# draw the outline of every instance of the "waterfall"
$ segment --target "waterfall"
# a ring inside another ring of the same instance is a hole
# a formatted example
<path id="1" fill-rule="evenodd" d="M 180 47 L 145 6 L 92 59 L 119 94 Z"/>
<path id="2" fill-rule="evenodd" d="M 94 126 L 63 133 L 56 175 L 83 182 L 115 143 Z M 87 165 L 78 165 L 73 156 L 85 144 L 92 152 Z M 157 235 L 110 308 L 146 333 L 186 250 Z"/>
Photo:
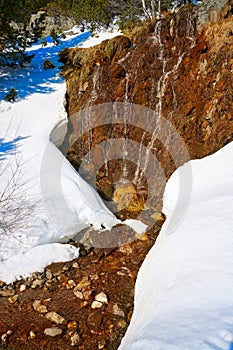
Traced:
<path id="1" fill-rule="evenodd" d="M 177 75 L 178 70 L 187 52 L 185 49 L 182 53 L 182 48 L 174 46 L 172 48 L 167 54 L 166 49 L 166 42 L 163 38 L 163 34 L 162 32 L 164 29 L 163 24 L 163 20 L 158 20 L 155 27 L 154 37 L 155 47 L 158 51 L 157 59 L 161 66 L 162 67 L 161 74 L 156 84 L 156 92 L 157 102 L 155 110 L 156 126 L 151 136 L 151 138 L 146 150 L 146 154 L 143 160 L 139 153 L 139 161 L 137 165 L 137 170 L 135 175 L 135 179 L 139 184 L 142 180 L 142 176 L 150 165 L 149 163 L 150 157 L 149 158 L 150 153 L 154 150 L 155 141 L 157 140 L 161 125 L 161 119 L 163 116 L 163 104 L 165 96 L 168 83 L 172 84 L 173 101 L 176 105 L 176 96 L 173 82 L 175 82 Z M 186 19 L 187 24 L 186 28 L 187 28 L 186 36 L 189 43 L 187 50 L 192 48 L 195 44 L 195 22 L 193 17 L 189 13 Z M 172 19 L 169 24 L 170 26 L 168 31 L 171 37 L 174 35 L 178 36 L 177 32 L 174 32 L 174 22 Z M 138 177 L 140 167 L 142 169 Z M 173 64 L 172 60 L 176 60 Z M 143 135 L 142 142 L 143 142 L 144 137 Z"/>
<path id="2" fill-rule="evenodd" d="M 101 65 L 95 65 L 91 74 L 88 78 L 88 87 L 80 97 L 79 104 L 80 110 L 85 107 L 85 112 L 78 122 L 84 127 L 80 134 L 83 141 L 78 141 L 74 147 L 82 166 L 86 180 L 95 185 L 105 198 L 113 198 L 114 189 L 128 182 L 133 186 L 139 197 L 148 198 L 149 188 L 148 184 L 150 182 L 153 194 L 163 191 L 163 186 L 173 165 L 169 169 L 168 173 L 164 174 L 163 165 L 167 170 L 166 159 L 164 164 L 160 164 L 166 156 L 162 154 L 165 148 L 169 158 L 175 137 L 170 129 L 164 130 L 166 123 L 162 120 L 167 118 L 166 111 L 167 92 L 170 103 L 177 104 L 176 92 L 177 92 L 176 78 L 187 52 L 195 43 L 195 21 L 191 13 L 164 18 L 157 21 L 153 32 L 146 37 L 144 52 L 142 42 L 134 43 L 120 56 L 121 48 L 118 53 L 119 57 L 111 62 L 106 61 Z M 117 66 L 122 66 L 123 73 L 118 76 L 112 75 Z M 111 105 L 110 110 L 105 108 L 105 103 Z M 151 203 L 147 202 L 149 209 L 153 207 L 151 198 Z M 118 102 L 122 103 L 122 107 L 118 106 Z M 129 143 L 130 138 L 135 142 Z M 153 188 L 153 180 L 156 184 Z M 121 43 L 119 38 L 119 49 Z M 145 68 L 145 79 L 143 74 Z M 74 125 L 78 125 L 76 120 Z M 140 56 L 136 55 L 140 52 Z"/>

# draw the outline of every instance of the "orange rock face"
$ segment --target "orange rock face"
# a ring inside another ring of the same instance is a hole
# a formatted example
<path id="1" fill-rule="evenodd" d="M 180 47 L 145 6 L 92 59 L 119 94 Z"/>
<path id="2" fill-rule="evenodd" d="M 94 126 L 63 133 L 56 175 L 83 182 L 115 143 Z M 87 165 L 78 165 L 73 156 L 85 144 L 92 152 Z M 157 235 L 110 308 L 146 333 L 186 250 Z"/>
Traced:
<path id="1" fill-rule="evenodd" d="M 62 74 L 67 78 L 67 93 L 68 111 L 73 130 L 70 139 L 72 144 L 67 157 L 77 169 L 81 164 L 85 178 L 95 185 L 105 199 L 111 199 L 120 181 L 128 181 L 136 190 L 135 198 L 142 198 L 146 208 L 158 209 L 161 205 L 161 199 L 166 180 L 176 168 L 191 158 L 201 158 L 218 150 L 233 139 L 233 64 L 232 51 L 233 47 L 232 12 L 228 7 L 211 17 L 209 22 L 201 26 L 197 13 L 192 6 L 187 6 L 177 13 L 169 15 L 153 24 L 149 24 L 134 30 L 130 37 L 120 36 L 102 43 L 94 48 L 65 50 L 61 53 L 60 58 L 64 65 Z M 111 113 L 114 114 L 114 103 L 122 103 L 128 105 L 124 116 L 120 118 L 118 124 L 119 110 L 115 122 L 108 118 L 108 107 L 97 108 L 92 106 L 102 106 L 106 103 L 111 104 Z M 152 167 L 148 154 L 157 161 L 157 167 Z M 141 106 L 133 109 L 134 116 L 132 117 L 128 104 Z M 81 110 L 85 112 L 77 119 L 72 117 Z M 134 141 L 137 146 L 126 144 L 126 139 Z M 176 131 L 170 133 L 167 123 Z M 146 117 L 147 113 L 152 113 L 154 119 Z M 183 146 L 181 141 L 185 142 L 185 151 Z M 127 157 L 129 147 L 131 155 Z M 153 186 L 149 182 L 153 178 Z M 144 149 L 143 156 L 139 156 Z M 103 118 L 102 125 L 99 119 Z"/>

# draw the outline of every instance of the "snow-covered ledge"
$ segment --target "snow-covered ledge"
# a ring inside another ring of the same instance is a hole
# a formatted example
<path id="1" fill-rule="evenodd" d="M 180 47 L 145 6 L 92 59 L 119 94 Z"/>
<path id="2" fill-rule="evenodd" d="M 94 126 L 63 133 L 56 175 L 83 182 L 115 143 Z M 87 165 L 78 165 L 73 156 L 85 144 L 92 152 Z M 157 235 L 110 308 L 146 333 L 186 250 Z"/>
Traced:
<path id="1" fill-rule="evenodd" d="M 233 143 L 230 143 L 218 152 L 203 159 L 191 161 L 193 176 L 193 190 L 191 203 L 183 220 L 173 233 L 167 234 L 167 227 L 171 225 L 172 216 L 177 188 L 179 172 L 186 172 L 187 164 L 176 171 L 168 182 L 165 192 L 163 209 L 167 217 L 167 221 L 164 225 L 156 242 L 146 258 L 139 272 L 136 284 L 135 308 L 131 322 L 126 334 L 118 350 L 147 350 L 158 349 L 179 350 L 183 349 L 190 350 L 224 349 L 228 350 L 233 348 L 233 203 Z"/>

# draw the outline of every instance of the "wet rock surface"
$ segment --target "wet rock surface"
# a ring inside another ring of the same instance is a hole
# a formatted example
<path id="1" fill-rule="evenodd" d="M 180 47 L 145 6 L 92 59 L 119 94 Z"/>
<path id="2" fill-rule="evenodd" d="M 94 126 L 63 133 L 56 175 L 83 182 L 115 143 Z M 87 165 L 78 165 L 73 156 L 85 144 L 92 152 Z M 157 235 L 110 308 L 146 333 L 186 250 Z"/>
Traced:
<path id="1" fill-rule="evenodd" d="M 160 209 L 165 183 L 176 168 L 191 158 L 200 158 L 216 151 L 233 139 L 232 48 L 233 44 L 232 27 L 232 1 L 216 1 L 212 0 L 196 7 L 191 5 L 182 7 L 178 13 L 167 15 L 164 19 L 134 29 L 133 33 L 106 41 L 91 49 L 74 49 L 61 51 L 60 60 L 65 64 L 62 73 L 67 81 L 67 93 L 68 111 L 73 130 L 70 136 L 71 146 L 68 153 L 68 158 L 77 169 L 82 165 L 82 175 L 96 188 L 105 200 L 118 200 L 118 215 L 125 218 L 135 216 L 135 210 Z M 125 113 L 128 124 L 124 124 L 120 118 L 123 111 L 109 111 L 107 107 L 96 107 L 105 104 L 130 103 L 140 107 L 134 113 L 133 124 L 129 110 Z M 140 157 L 138 147 L 131 151 L 132 161 L 127 158 L 126 143 L 123 139 L 129 139 L 149 150 Z M 171 136 L 163 123 L 163 119 L 170 123 L 184 142 L 189 156 L 181 150 L 175 136 Z M 129 195 L 132 200 L 127 199 L 128 189 L 123 187 L 119 190 L 117 186 L 123 180 L 137 191 Z M 148 154 L 157 159 L 164 173 L 152 167 Z M 116 114 L 120 124 L 108 122 L 109 114 Z M 154 118 L 147 120 L 143 108 L 154 112 Z M 153 189 L 149 189 L 148 180 L 156 173 Z M 135 126 L 135 120 L 143 119 L 143 124 Z M 150 133 L 151 121 L 155 125 Z M 106 147 L 97 145 L 106 142 Z M 105 118 L 99 117 L 105 113 Z M 85 158 L 88 153 L 89 160 Z"/>
<path id="2" fill-rule="evenodd" d="M 68 263 L 58 263 L 48 266 L 43 273 L 37 273 L 28 278 L 9 285 L 2 284 L 0 288 L 0 349 L 54 350 L 76 348 L 83 350 L 108 349 L 108 350 L 117 349 L 129 323 L 133 310 L 134 286 L 138 270 L 148 251 L 154 243 L 162 223 L 158 223 L 144 241 L 139 240 L 115 249 L 93 249 L 86 255 Z M 33 287 L 36 280 L 43 282 Z M 16 298 L 13 304 L 8 298 Z M 22 286 L 27 288 L 22 290 Z"/>
<path id="3" fill-rule="evenodd" d="M 227 1 L 222 14 L 216 7 L 206 22 L 207 7 L 203 7 L 201 23 L 197 21 L 197 15 L 192 6 L 186 7 L 176 15 L 170 15 L 155 24 L 137 28 L 129 37 L 121 36 L 103 43 L 95 48 L 66 50 L 61 53 L 61 61 L 65 63 L 63 74 L 67 79 L 67 91 L 68 111 L 70 116 L 84 108 L 106 102 L 129 102 L 148 108 L 172 123 L 185 142 L 191 158 L 199 158 L 212 153 L 233 139 L 233 109 L 232 12 L 231 2 Z M 59 263 L 48 266 L 43 273 L 36 273 L 29 278 L 7 285 L 0 283 L 0 348 L 9 350 L 22 349 L 62 350 L 74 347 L 83 350 L 105 349 L 112 350 L 117 349 L 130 321 L 133 310 L 134 286 L 138 270 L 147 253 L 155 241 L 164 219 L 160 212 L 162 192 L 165 184 L 158 176 L 158 184 L 155 183 L 155 194 L 147 204 L 146 213 L 142 211 L 148 196 L 146 177 L 139 171 L 137 179 L 141 180 L 133 182 L 137 169 L 130 161 L 113 159 L 98 170 L 96 181 L 98 190 L 106 200 L 115 197 L 120 216 L 125 217 L 141 216 L 151 226 L 155 223 L 146 234 L 135 241 L 132 232 L 123 225 L 111 236 L 115 246 L 108 249 L 100 248 L 106 244 L 109 233 L 101 232 L 103 245 L 100 241 L 100 232 L 93 232 L 79 234 L 88 236 L 89 245 L 99 246 L 99 249 L 81 247 L 80 258 L 68 263 Z M 68 155 L 72 164 L 78 168 L 88 150 L 102 141 L 127 136 L 154 152 L 162 166 L 167 180 L 176 167 L 186 160 L 175 142 L 171 139 L 172 151 L 181 156 L 176 165 L 167 149 L 156 137 L 135 126 L 125 129 L 125 125 L 117 124 L 98 127 L 78 139 L 74 139 Z M 122 176 L 122 169 L 127 173 L 127 182 L 117 187 Z M 95 164 L 87 164 L 86 176 L 95 170 Z M 103 155 L 96 149 L 95 159 L 101 162 Z M 122 144 L 119 144 L 115 154 L 123 150 Z M 125 246 L 119 243 L 130 241 Z M 84 124 L 90 120 L 83 118 Z M 74 123 L 73 131 L 78 128 Z"/>

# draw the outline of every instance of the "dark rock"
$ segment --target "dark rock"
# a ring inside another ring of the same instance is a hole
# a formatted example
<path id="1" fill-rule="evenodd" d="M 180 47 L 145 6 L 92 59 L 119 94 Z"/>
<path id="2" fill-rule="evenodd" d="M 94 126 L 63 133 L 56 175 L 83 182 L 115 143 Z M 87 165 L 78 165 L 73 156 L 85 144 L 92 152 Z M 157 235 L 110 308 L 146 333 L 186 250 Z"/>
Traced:
<path id="1" fill-rule="evenodd" d="M 89 49 L 73 49 L 64 51 L 60 58 L 65 64 L 62 73 L 67 79 L 68 110 L 73 130 L 70 140 L 72 145 L 68 158 L 77 169 L 81 163 L 84 170 L 83 175 L 91 184 L 95 184 L 100 194 L 107 200 L 113 200 L 116 188 L 123 177 L 136 191 L 125 211 L 108 204 L 120 218 L 130 217 L 135 218 L 142 212 L 144 217 L 148 209 L 158 212 L 161 210 L 163 193 L 166 182 L 176 168 L 191 158 L 200 158 L 216 151 L 232 139 L 233 129 L 233 122 L 231 117 L 233 113 L 232 74 L 232 63 L 231 59 L 232 41 L 228 33 L 232 30 L 231 1 L 222 0 L 218 1 L 212 0 L 197 6 L 184 6 L 176 14 L 171 14 L 151 25 L 134 31 L 130 38 L 120 36 Z M 121 124 L 108 123 L 108 114 L 120 113 L 104 103 L 126 102 L 137 106 L 138 120 L 145 120 L 140 128 L 130 123 L 130 110 L 126 111 L 127 128 Z M 154 135 L 152 140 L 149 130 L 159 115 L 173 125 L 177 133 L 185 142 L 186 151 L 180 149 L 178 143 L 170 139 L 166 128 L 160 127 L 158 136 Z M 151 157 L 157 159 L 164 173 L 160 173 L 151 166 L 152 162 L 143 154 L 138 168 L 138 148 L 131 148 L 130 160 L 122 154 L 126 146 L 124 139 L 129 140 L 150 149 Z M 89 113 L 80 113 L 80 120 L 71 117 L 77 112 L 91 106 L 97 106 Z M 87 131 L 80 136 L 80 130 L 91 123 L 93 125 L 91 139 Z M 156 111 L 154 120 L 144 116 L 145 112 L 145 107 L 152 111 Z M 93 155 L 86 166 L 83 160 L 91 148 Z M 97 148 L 101 142 L 108 142 L 108 147 Z M 169 138 L 170 146 L 160 141 Z M 102 115 L 104 125 L 98 126 Z M 96 238 L 93 234 L 91 240 L 93 244 Z M 153 179 L 153 187 L 147 183 Z M 215 16 L 219 22 L 217 26 Z M 148 216 L 146 222 L 151 221 Z"/>
<path id="2" fill-rule="evenodd" d="M 112 65 L 110 69 L 111 74 L 112 78 L 121 78 L 125 77 L 126 73 L 123 67 L 119 64 L 116 63 Z"/>
<path id="3" fill-rule="evenodd" d="M 55 65 L 48 59 L 46 59 L 43 64 L 44 69 L 47 70 L 55 68 Z"/>

